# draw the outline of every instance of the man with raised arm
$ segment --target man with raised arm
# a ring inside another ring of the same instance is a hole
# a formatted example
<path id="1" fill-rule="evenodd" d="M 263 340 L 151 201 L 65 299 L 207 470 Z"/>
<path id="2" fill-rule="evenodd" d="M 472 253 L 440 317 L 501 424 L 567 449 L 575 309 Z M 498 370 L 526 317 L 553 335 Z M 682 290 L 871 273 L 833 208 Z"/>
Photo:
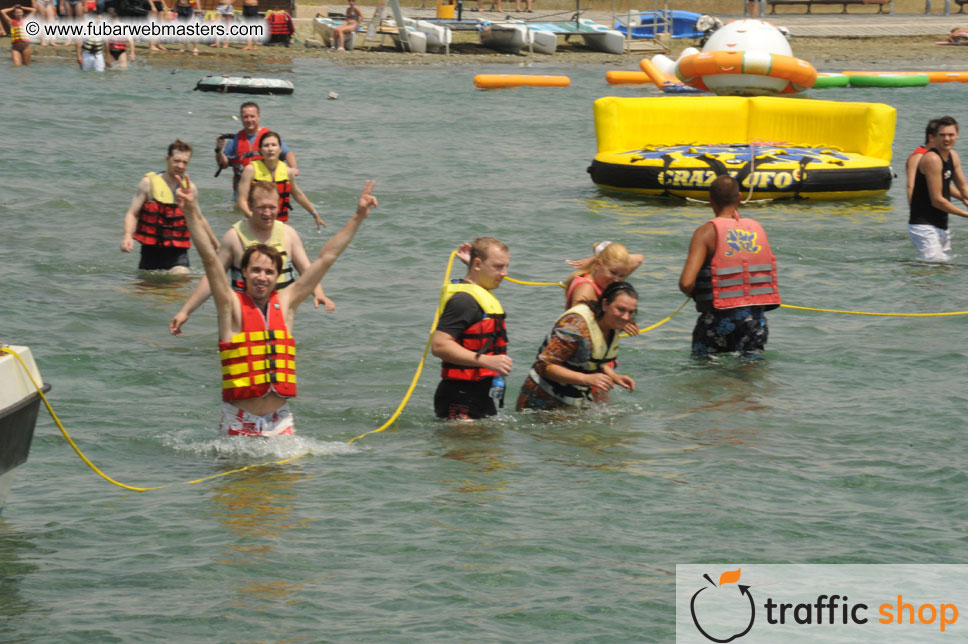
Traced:
<path id="1" fill-rule="evenodd" d="M 282 257 L 276 249 L 266 244 L 251 245 L 242 256 L 240 264 L 245 292 L 233 292 L 213 245 L 201 233 L 204 219 L 198 209 L 195 194 L 189 189 L 180 189 L 177 196 L 191 231 L 199 234 L 196 246 L 205 268 L 217 309 L 223 400 L 220 432 L 228 435 L 273 436 L 294 434 L 293 422 L 287 399 L 296 397 L 295 341 L 291 334 L 295 312 L 300 303 L 308 297 L 353 238 L 362 223 L 377 204 L 377 199 L 371 193 L 375 182 L 368 179 L 360 196 L 355 214 L 340 231 L 329 240 L 298 280 L 281 292 L 275 289 L 277 279 L 283 268 Z"/>
<path id="2" fill-rule="evenodd" d="M 266 244 L 275 248 L 283 258 L 283 268 L 277 279 L 276 289 L 284 289 L 295 281 L 293 268 L 301 275 L 306 271 L 310 263 L 298 233 L 292 227 L 277 220 L 279 200 L 275 185 L 268 182 L 254 182 L 249 193 L 249 205 L 252 216 L 239 221 L 225 233 L 217 255 L 224 270 L 231 270 L 231 286 L 238 291 L 245 291 L 245 285 L 241 275 L 241 259 L 246 249 L 258 243 Z M 181 328 L 193 312 L 211 296 L 208 276 L 203 276 L 194 291 L 178 313 L 170 321 L 170 332 L 174 335 L 181 335 Z M 325 294 L 320 283 L 314 286 L 314 306 L 324 305 L 327 311 L 333 312 L 335 305 Z"/>

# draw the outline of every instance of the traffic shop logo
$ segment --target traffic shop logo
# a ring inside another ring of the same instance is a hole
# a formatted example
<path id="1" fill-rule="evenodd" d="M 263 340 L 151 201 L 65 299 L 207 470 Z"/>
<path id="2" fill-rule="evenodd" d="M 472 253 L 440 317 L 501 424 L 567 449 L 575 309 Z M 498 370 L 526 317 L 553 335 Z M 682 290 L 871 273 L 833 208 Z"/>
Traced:
<path id="1" fill-rule="evenodd" d="M 700 588 L 692 595 L 690 602 L 690 611 L 694 625 L 703 636 L 710 641 L 720 643 L 727 643 L 744 636 L 752 629 L 755 619 L 755 603 L 750 590 L 750 586 L 738 584 L 741 574 L 741 568 L 734 571 L 726 571 L 721 574 L 717 585 L 706 573 L 701 577 L 708 582 Z"/>

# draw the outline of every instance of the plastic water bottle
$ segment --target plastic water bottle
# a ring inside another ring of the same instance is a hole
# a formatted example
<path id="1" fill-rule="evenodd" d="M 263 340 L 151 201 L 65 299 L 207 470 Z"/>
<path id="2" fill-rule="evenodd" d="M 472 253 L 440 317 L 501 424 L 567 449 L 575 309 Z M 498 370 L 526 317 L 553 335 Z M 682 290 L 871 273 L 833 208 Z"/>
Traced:
<path id="1" fill-rule="evenodd" d="M 504 397 L 506 386 L 506 382 L 503 376 L 499 375 L 495 375 L 492 379 L 489 395 L 494 401 L 496 406 L 503 408 L 504 404 Z"/>

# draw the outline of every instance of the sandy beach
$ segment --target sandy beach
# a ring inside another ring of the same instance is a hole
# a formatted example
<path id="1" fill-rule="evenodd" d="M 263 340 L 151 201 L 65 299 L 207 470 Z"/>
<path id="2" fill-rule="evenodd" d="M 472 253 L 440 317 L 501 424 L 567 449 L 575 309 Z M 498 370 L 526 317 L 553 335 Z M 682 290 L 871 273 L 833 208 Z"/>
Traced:
<path id="1" fill-rule="evenodd" d="M 153 63 L 193 66 L 192 59 L 210 62 L 214 59 L 238 65 L 240 74 L 246 72 L 248 63 L 291 58 L 324 58 L 336 64 L 351 65 L 424 65 L 435 66 L 501 64 L 521 66 L 549 64 L 560 65 L 594 64 L 610 65 L 618 69 L 637 69 L 640 58 L 660 52 L 633 52 L 622 56 L 591 51 L 583 47 L 579 38 L 569 43 L 559 39 L 557 52 L 552 56 L 524 52 L 519 55 L 502 54 L 482 47 L 476 31 L 454 31 L 450 55 L 404 53 L 394 49 L 392 40 L 387 36 L 382 43 L 375 41 L 367 47 L 359 46 L 364 39 L 358 36 L 356 49 L 351 52 L 331 52 L 320 44 L 312 30 L 312 17 L 344 10 L 342 5 L 299 5 L 297 9 L 295 40 L 290 47 L 264 46 L 255 51 L 242 51 L 242 44 L 225 49 L 200 45 L 197 58 L 182 51 L 180 46 L 169 45 L 167 51 L 150 51 L 143 44 L 137 47 L 138 56 Z M 963 70 L 967 65 L 963 48 L 936 46 L 935 41 L 944 39 L 946 32 L 940 27 L 936 36 L 885 36 L 795 37 L 790 40 L 795 55 L 809 61 L 821 71 L 833 71 L 865 69 Z M 35 60 L 53 56 L 74 59 L 73 47 L 41 47 L 35 44 L 32 49 Z M 549 19 L 570 19 L 559 12 L 538 10 L 535 14 L 514 13 L 508 14 L 518 18 L 549 15 Z M 673 57 L 686 47 L 696 45 L 697 41 L 687 39 L 668 42 Z M 611 23 L 611 12 L 590 11 L 582 14 L 604 25 Z M 404 7 L 405 16 L 432 17 L 433 10 Z M 502 14 L 464 10 L 464 17 L 501 18 Z M 968 17 L 950 16 L 953 25 L 968 23 Z M 361 9 L 366 17 L 372 16 L 375 7 L 363 5 Z M 781 15 L 768 18 L 780 24 L 791 16 Z M 848 15 L 840 18 L 847 24 L 857 16 Z M 9 49 L 9 40 L 4 39 L 3 49 Z"/>

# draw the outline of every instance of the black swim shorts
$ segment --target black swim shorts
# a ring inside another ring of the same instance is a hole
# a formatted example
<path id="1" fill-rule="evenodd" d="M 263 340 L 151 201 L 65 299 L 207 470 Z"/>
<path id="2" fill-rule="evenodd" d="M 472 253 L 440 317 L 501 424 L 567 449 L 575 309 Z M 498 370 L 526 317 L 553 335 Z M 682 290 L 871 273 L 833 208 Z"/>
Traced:
<path id="1" fill-rule="evenodd" d="M 477 419 L 495 415 L 497 411 L 493 400 L 489 396 L 491 381 L 490 377 L 480 381 L 441 380 L 435 393 L 434 400 L 434 406 L 436 417 L 443 419 L 459 419 L 464 418 Z"/>
<path id="2" fill-rule="evenodd" d="M 180 248 L 142 245 L 140 262 L 138 268 L 142 270 L 167 270 L 177 266 L 189 267 L 188 249 Z"/>

